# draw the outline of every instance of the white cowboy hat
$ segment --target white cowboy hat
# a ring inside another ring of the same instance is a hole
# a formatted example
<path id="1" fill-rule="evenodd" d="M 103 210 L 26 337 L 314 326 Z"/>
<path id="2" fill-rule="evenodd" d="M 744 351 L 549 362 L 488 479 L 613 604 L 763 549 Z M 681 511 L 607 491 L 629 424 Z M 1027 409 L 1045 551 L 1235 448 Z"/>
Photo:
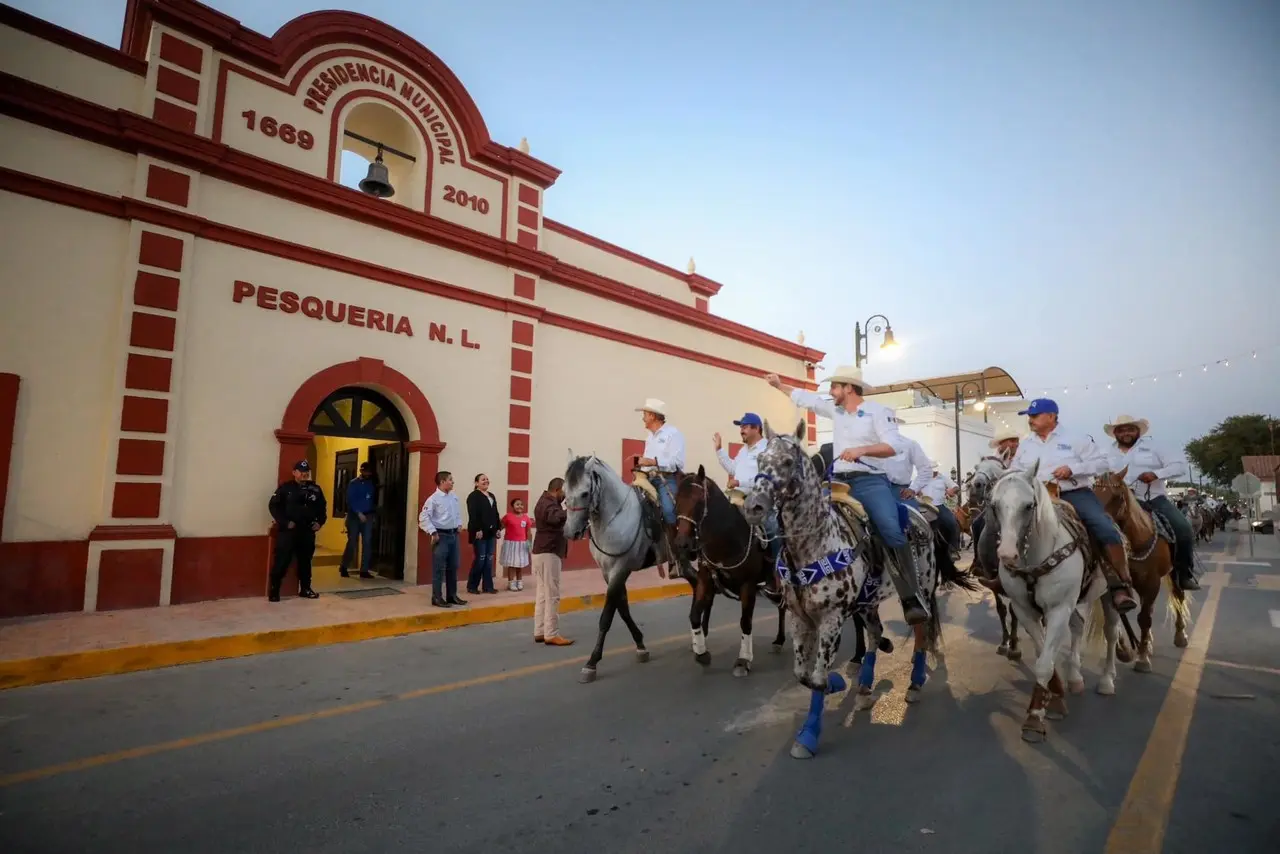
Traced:
<path id="1" fill-rule="evenodd" d="M 992 448 L 996 448 L 1001 442 L 1012 439 L 1020 439 L 1020 434 L 1016 429 L 1009 427 L 1001 427 L 995 434 L 988 444 Z"/>
<path id="2" fill-rule="evenodd" d="M 665 402 L 661 400 L 653 398 L 647 398 L 642 406 L 636 408 L 636 412 L 650 412 L 665 418 L 667 414 L 665 410 Z"/>
<path id="3" fill-rule="evenodd" d="M 856 366 L 846 365 L 839 365 L 831 375 L 825 378 L 822 382 L 853 384 L 863 389 L 863 395 L 870 395 L 875 388 L 864 381 L 861 368 Z"/>
<path id="4" fill-rule="evenodd" d="M 1104 432 L 1109 436 L 1114 436 L 1114 429 L 1119 426 L 1131 425 L 1139 427 L 1139 439 L 1149 431 L 1149 423 L 1147 419 L 1139 419 L 1133 416 L 1126 414 L 1122 414 L 1111 423 L 1104 425 Z"/>

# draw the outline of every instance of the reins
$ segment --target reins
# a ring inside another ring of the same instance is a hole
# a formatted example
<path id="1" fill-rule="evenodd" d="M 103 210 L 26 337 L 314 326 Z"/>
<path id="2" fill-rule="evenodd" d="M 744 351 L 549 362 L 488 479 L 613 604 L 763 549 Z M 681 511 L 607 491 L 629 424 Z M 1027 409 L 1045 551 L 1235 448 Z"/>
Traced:
<path id="1" fill-rule="evenodd" d="M 700 564 L 704 561 L 711 566 L 719 570 L 730 571 L 742 566 L 749 558 L 755 538 L 754 532 L 749 530 L 749 535 L 746 549 L 741 559 L 730 565 L 721 564 L 708 556 L 702 539 L 698 533 L 709 512 L 710 492 L 703 483 L 692 482 L 691 485 L 702 490 L 703 496 L 701 520 L 696 521 L 689 517 L 682 514 L 677 514 L 677 520 L 682 520 L 688 522 L 692 528 Z"/>

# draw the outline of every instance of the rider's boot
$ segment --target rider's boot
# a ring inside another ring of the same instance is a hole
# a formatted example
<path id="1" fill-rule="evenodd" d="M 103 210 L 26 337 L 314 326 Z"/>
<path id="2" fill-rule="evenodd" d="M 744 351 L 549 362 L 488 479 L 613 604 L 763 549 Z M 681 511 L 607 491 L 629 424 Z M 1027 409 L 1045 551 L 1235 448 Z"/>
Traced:
<path id="1" fill-rule="evenodd" d="M 1179 589 L 1185 592 L 1199 591 L 1201 587 L 1194 575 L 1193 565 L 1191 560 L 1179 559 L 1179 567 L 1174 571 L 1175 580 Z"/>
<path id="2" fill-rule="evenodd" d="M 895 559 L 887 562 L 887 568 L 902 603 L 905 619 L 909 627 L 924 623 L 929 619 L 929 615 L 920 601 L 919 592 L 916 581 L 917 574 L 914 556 L 908 544 L 893 550 Z"/>
<path id="3" fill-rule="evenodd" d="M 1108 577 L 1109 587 L 1112 594 L 1113 603 L 1119 612 L 1125 613 L 1138 607 L 1138 603 L 1134 595 L 1133 588 L 1128 566 L 1128 562 L 1123 544 L 1112 544 L 1105 546 L 1106 565 L 1110 568 L 1112 577 Z"/>

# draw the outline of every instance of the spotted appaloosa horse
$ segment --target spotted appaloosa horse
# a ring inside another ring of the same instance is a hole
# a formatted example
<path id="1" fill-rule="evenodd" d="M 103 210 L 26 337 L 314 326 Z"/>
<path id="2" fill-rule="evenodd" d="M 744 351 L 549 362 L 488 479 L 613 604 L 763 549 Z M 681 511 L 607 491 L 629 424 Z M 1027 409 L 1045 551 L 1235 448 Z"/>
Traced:
<path id="1" fill-rule="evenodd" d="M 1160 531 L 1153 515 L 1141 505 L 1133 491 L 1125 482 L 1128 467 L 1119 472 L 1103 474 L 1095 478 L 1093 489 L 1109 516 L 1115 521 L 1126 541 L 1129 567 L 1135 590 L 1141 599 L 1141 607 L 1137 617 L 1141 634 L 1136 646 L 1134 671 L 1151 672 L 1150 656 L 1153 652 L 1152 615 L 1160 591 L 1161 579 L 1165 580 L 1168 593 L 1167 609 L 1175 624 L 1175 647 L 1184 648 L 1189 644 L 1186 630 L 1190 617 L 1190 605 L 1187 593 L 1175 585 L 1172 578 L 1174 539 L 1172 531 Z"/>
<path id="2" fill-rule="evenodd" d="M 741 638 L 739 654 L 732 671 L 735 678 L 749 675 L 753 659 L 752 621 L 758 591 L 778 605 L 779 623 L 773 646 L 775 652 L 780 652 L 785 642 L 784 609 L 775 582 L 767 551 L 744 516 L 700 465 L 696 474 L 682 478 L 675 497 L 677 519 L 675 548 L 686 561 L 697 566 L 690 617 L 695 661 L 705 666 L 710 664 L 710 655 L 706 647 L 706 631 L 717 591 L 741 603 Z"/>
<path id="3" fill-rule="evenodd" d="M 820 738 L 824 695 L 846 690 L 845 680 L 830 668 L 847 618 L 856 612 L 865 620 L 872 642 L 859 673 L 858 709 L 872 706 L 876 649 L 883 634 L 878 605 L 894 593 L 892 584 L 886 581 L 884 568 L 873 572 L 872 561 L 885 550 L 870 537 L 867 522 L 837 508 L 823 492 L 821 481 L 802 448 L 807 426 L 802 420 L 793 435 L 774 434 L 767 421 L 763 429 L 769 445 L 758 457 L 759 474 L 746 497 L 744 511 L 749 523 L 760 525 L 776 504 L 784 550 L 777 566 L 793 637 L 795 677 L 812 692 L 809 714 L 792 747 L 790 755 L 801 760 L 815 756 Z M 919 588 L 931 619 L 918 630 L 907 701 L 917 701 L 927 677 L 925 666 L 925 648 L 935 649 L 942 633 L 936 598 L 938 578 L 933 558 L 932 533 L 926 520 L 912 508 L 906 508 L 911 527 L 909 539 L 917 567 Z"/>

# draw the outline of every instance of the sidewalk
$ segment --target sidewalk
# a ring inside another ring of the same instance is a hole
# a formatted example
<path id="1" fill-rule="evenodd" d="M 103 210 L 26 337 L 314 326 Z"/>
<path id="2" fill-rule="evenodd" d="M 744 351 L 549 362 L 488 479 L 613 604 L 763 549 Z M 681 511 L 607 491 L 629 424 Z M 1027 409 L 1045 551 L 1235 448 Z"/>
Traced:
<path id="1" fill-rule="evenodd" d="M 431 586 L 401 586 L 379 580 L 362 583 L 365 589 L 394 587 L 399 593 L 355 599 L 324 592 L 316 601 L 287 596 L 281 603 L 270 603 L 264 598 L 222 600 L 158 608 L 90 613 L 71 613 L 0 620 L 0 689 L 100 676 L 272 652 L 533 617 L 534 589 L 531 578 L 523 591 L 474 596 L 460 591 L 468 606 L 443 609 L 430 606 Z M 603 605 L 605 586 L 600 572 L 594 568 L 563 573 L 560 613 L 599 608 Z M 628 583 L 629 600 L 634 603 L 688 595 L 691 588 L 686 581 L 661 580 L 655 569 L 634 573 Z"/>

